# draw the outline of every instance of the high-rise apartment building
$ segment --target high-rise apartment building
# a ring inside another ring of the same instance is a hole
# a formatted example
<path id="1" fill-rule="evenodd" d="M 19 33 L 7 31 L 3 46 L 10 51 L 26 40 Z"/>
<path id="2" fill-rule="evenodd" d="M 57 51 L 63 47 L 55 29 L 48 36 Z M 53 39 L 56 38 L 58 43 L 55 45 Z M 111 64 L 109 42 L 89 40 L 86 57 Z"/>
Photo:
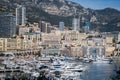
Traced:
<path id="1" fill-rule="evenodd" d="M 78 29 L 79 31 L 80 25 L 80 20 L 77 18 L 73 18 L 72 24 L 73 30 L 77 31 Z"/>
<path id="2" fill-rule="evenodd" d="M 64 22 L 59 22 L 59 30 L 62 31 L 64 30 L 65 26 L 64 27 Z"/>
<path id="3" fill-rule="evenodd" d="M 23 27 L 26 23 L 26 8 L 24 6 L 18 5 L 16 9 L 16 25 L 23 25 Z"/>
<path id="4" fill-rule="evenodd" d="M 14 37 L 12 36 L 16 35 L 16 21 L 15 16 L 14 16 L 11 14 L 3 14 L 5 15 L 1 15 L 0 18 L 0 37 L 5 38 Z"/>
<path id="5" fill-rule="evenodd" d="M 84 30 L 85 34 L 86 33 L 90 32 L 90 23 L 91 22 L 87 21 L 84 23 L 86 24 Z"/>
<path id="6" fill-rule="evenodd" d="M 40 31 L 44 33 L 49 33 L 53 30 L 54 30 L 50 23 L 44 21 L 40 21 L 39 24 Z"/>

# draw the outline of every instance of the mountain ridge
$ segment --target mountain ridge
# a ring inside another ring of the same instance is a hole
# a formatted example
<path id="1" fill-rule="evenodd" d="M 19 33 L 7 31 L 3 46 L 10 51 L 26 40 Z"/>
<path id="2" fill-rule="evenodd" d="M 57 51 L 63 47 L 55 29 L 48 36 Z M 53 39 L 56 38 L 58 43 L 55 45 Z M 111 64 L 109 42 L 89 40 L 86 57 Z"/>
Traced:
<path id="1" fill-rule="evenodd" d="M 77 3 L 65 0 L 37 0 L 37 2 L 35 3 L 31 0 L 1 0 L 0 3 L 0 13 L 2 14 L 4 12 L 13 12 L 11 13 L 15 14 L 15 8 L 17 5 L 18 4 L 24 5 L 27 9 L 27 16 L 28 20 L 30 23 L 35 22 L 39 22 L 41 20 L 47 21 L 51 23 L 53 25 L 58 25 L 59 21 L 61 21 L 65 22 L 65 26 L 67 27 L 71 27 L 72 25 L 72 19 L 76 12 L 76 17 L 80 16 L 81 20 L 81 29 L 83 29 L 85 25 L 85 21 L 87 20 L 91 21 L 92 28 L 93 30 L 106 31 L 119 31 L 120 29 L 119 24 L 120 26 L 120 11 L 117 10 L 112 8 L 107 8 L 100 10 L 94 10 L 89 8 L 85 8 L 79 4 Z M 110 30 L 107 28 L 111 28 Z"/>

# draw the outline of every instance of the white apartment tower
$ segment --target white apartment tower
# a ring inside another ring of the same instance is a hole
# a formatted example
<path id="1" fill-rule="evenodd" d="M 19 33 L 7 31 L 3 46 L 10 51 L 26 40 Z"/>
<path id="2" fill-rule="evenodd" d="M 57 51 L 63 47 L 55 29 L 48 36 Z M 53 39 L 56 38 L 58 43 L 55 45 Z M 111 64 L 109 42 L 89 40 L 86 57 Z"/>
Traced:
<path id="1" fill-rule="evenodd" d="M 73 30 L 78 31 L 80 28 L 80 19 L 76 18 L 73 18 L 72 24 Z"/>
<path id="2" fill-rule="evenodd" d="M 65 26 L 64 27 L 64 22 L 59 22 L 59 30 L 62 31 L 64 30 Z"/>
<path id="3" fill-rule="evenodd" d="M 16 9 L 16 25 L 20 25 L 24 26 L 26 23 L 26 8 L 24 6 L 18 5 Z"/>

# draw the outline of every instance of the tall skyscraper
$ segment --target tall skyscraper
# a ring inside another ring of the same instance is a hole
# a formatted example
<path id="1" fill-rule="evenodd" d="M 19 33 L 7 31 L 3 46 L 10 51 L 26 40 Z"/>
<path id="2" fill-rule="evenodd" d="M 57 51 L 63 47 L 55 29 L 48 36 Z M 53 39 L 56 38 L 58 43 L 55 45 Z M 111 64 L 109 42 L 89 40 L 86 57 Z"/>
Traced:
<path id="1" fill-rule="evenodd" d="M 16 21 L 15 16 L 14 16 L 11 14 L 3 14 L 5 15 L 1 15 L 0 18 L 0 37 L 5 38 L 9 38 L 14 36 L 15 34 L 16 36 Z"/>
<path id="2" fill-rule="evenodd" d="M 23 27 L 26 23 L 26 8 L 24 6 L 18 5 L 16 9 L 16 25 L 23 25 Z"/>
<path id="3" fill-rule="evenodd" d="M 62 31 L 64 30 L 65 26 L 64 27 L 64 22 L 59 22 L 59 30 Z"/>
<path id="4" fill-rule="evenodd" d="M 74 31 L 75 29 L 75 31 L 79 30 L 80 26 L 80 19 L 76 18 L 73 18 L 72 25 Z"/>
<path id="5" fill-rule="evenodd" d="M 86 26 L 85 24 L 85 31 L 84 29 L 85 33 L 88 33 L 90 30 L 90 22 L 88 21 L 85 22 Z"/>

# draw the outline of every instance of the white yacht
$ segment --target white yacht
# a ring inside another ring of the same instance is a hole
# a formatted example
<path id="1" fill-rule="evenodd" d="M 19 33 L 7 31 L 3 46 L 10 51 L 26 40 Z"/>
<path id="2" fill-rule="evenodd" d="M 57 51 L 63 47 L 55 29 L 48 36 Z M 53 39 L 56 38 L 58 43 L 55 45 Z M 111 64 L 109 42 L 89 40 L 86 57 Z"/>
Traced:
<path id="1" fill-rule="evenodd" d="M 66 70 L 73 71 L 80 72 L 84 71 L 86 67 L 80 64 L 72 63 L 67 63 L 69 64 L 65 64 L 64 69 Z"/>
<path id="2" fill-rule="evenodd" d="M 39 77 L 40 74 L 38 72 L 34 71 L 35 72 L 32 72 L 31 76 L 35 77 Z"/>
<path id="3" fill-rule="evenodd" d="M 5 66 L 0 66 L 0 70 L 4 70 L 5 68 Z"/>
<path id="4" fill-rule="evenodd" d="M 97 59 L 94 61 L 92 62 L 95 63 L 108 63 L 109 64 L 110 63 L 110 59 L 104 58 L 102 59 Z"/>
<path id="5" fill-rule="evenodd" d="M 97 56 L 93 62 L 94 63 L 110 63 L 110 59 L 105 57 L 106 56 Z"/>
<path id="6" fill-rule="evenodd" d="M 69 80 L 73 79 L 71 80 L 81 80 L 80 77 L 81 74 L 78 72 L 66 71 L 64 71 L 61 75 L 61 79 Z"/>

